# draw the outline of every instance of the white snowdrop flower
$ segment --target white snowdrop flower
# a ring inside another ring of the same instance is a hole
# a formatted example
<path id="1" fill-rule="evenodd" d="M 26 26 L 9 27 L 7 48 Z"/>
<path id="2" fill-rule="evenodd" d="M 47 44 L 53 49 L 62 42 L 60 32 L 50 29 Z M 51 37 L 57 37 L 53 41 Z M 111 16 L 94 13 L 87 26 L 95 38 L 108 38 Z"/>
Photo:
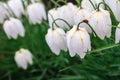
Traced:
<path id="1" fill-rule="evenodd" d="M 27 12 L 29 20 L 30 23 L 33 24 L 41 23 L 44 18 L 46 21 L 46 13 L 44 5 L 41 3 L 34 3 L 30 4 L 27 8 Z"/>
<path id="2" fill-rule="evenodd" d="M 69 31 L 68 31 L 66 36 L 67 40 L 67 44 L 70 54 L 71 57 L 73 57 L 77 54 L 82 58 L 84 58 L 86 54 L 86 52 L 91 50 L 91 46 L 90 37 L 87 31 L 85 30 L 87 29 L 81 28 L 79 27 L 78 29 L 76 25 L 74 25 L 72 29 Z"/>
<path id="3" fill-rule="evenodd" d="M 60 13 L 58 8 L 52 8 L 54 9 L 50 9 L 48 12 L 48 16 L 49 26 L 52 27 L 52 25 L 53 21 L 59 18 L 60 18 Z M 63 22 L 60 20 L 58 20 L 54 22 L 58 25 L 60 25 L 58 26 L 64 28 L 62 26 L 64 25 L 60 24 Z M 54 26 L 56 26 L 55 23 Z"/>
<path id="4" fill-rule="evenodd" d="M 53 28 L 55 29 L 50 28 L 49 30 L 48 28 L 48 32 L 46 36 L 45 37 L 46 41 L 52 52 L 56 54 L 56 55 L 60 55 L 59 54 L 61 50 L 67 51 L 66 37 L 65 34 L 64 30 L 60 28 Z"/>
<path id="5" fill-rule="evenodd" d="M 86 8 L 90 10 L 91 11 L 95 10 L 94 9 L 91 3 L 90 4 L 90 0 L 82 0 L 82 3 L 81 4 L 83 8 Z M 91 0 L 93 4 L 95 7 L 101 2 L 103 1 L 101 0 Z"/>
<path id="6" fill-rule="evenodd" d="M 71 26 L 75 24 L 74 21 L 74 15 L 78 8 L 77 7 L 77 6 L 71 3 L 67 3 L 66 5 L 60 7 L 59 10 L 60 14 L 60 18 L 61 18 L 68 22 Z M 63 27 L 67 27 L 69 29 L 68 25 L 67 24 L 63 22 L 62 25 L 63 23 Z"/>
<path id="7" fill-rule="evenodd" d="M 17 66 L 26 70 L 28 66 L 28 64 L 32 65 L 33 63 L 32 58 L 33 58 L 32 54 L 29 50 L 21 48 L 20 50 L 16 52 L 14 58 L 17 65 Z"/>
<path id="8" fill-rule="evenodd" d="M 116 18 L 116 19 L 120 21 L 120 0 L 105 0 L 105 1 L 109 6 L 112 10 Z"/>
<path id="9" fill-rule="evenodd" d="M 24 10 L 23 5 L 21 0 L 9 0 L 8 2 L 8 6 L 9 8 L 7 9 L 11 8 L 9 9 L 13 12 L 14 16 L 15 16 L 19 18 L 24 14 Z"/>
<path id="10" fill-rule="evenodd" d="M 77 12 L 75 13 L 74 17 L 75 25 L 76 25 L 80 24 L 78 23 L 86 19 L 89 21 L 90 17 L 92 14 L 88 9 L 83 8 L 79 8 Z M 90 28 L 86 23 L 83 23 L 79 26 L 83 28 L 84 28 L 90 33 L 91 33 L 91 29 Z"/>
<path id="11" fill-rule="evenodd" d="M 17 39 L 18 35 L 21 35 L 19 36 L 24 37 L 25 33 L 25 31 L 22 23 L 19 19 L 11 18 L 10 19 L 5 21 L 3 25 L 3 28 L 6 34 L 9 39 L 14 38 L 12 39 Z"/>
<path id="12" fill-rule="evenodd" d="M 89 22 L 92 27 L 96 33 L 99 38 L 103 40 L 105 37 L 105 36 L 109 38 L 110 38 L 111 34 L 111 30 L 112 26 L 110 15 L 108 11 L 101 8 L 100 9 L 99 11 L 95 10 L 97 11 L 93 11 L 93 13 L 91 17 Z"/>
<path id="13" fill-rule="evenodd" d="M 0 2 L 0 23 L 2 24 L 7 17 L 8 15 L 8 13 L 4 5 L 4 3 Z"/>
<path id="14" fill-rule="evenodd" d="M 117 29 L 116 27 L 115 38 L 115 43 L 119 43 L 120 39 L 120 24 L 119 22 Z"/>

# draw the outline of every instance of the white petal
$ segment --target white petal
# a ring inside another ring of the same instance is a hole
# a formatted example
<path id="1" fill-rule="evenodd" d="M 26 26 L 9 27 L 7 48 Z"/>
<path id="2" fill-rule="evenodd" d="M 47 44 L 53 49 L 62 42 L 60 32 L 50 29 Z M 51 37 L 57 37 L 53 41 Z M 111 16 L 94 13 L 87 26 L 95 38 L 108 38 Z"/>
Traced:
<path id="1" fill-rule="evenodd" d="M 24 57 L 26 56 L 22 55 L 22 53 L 16 52 L 15 59 L 16 62 L 18 66 L 24 69 L 27 69 L 27 62 Z"/>
<path id="2" fill-rule="evenodd" d="M 82 59 L 85 57 L 86 53 L 82 53 L 78 54 L 80 57 Z"/>
<path id="3" fill-rule="evenodd" d="M 10 21 L 5 21 L 3 25 L 3 28 L 5 32 L 9 39 L 12 37 L 12 38 L 17 39 L 17 32 L 15 27 L 13 26 L 15 26 L 14 23 L 13 23 Z"/>
<path id="4" fill-rule="evenodd" d="M 60 51 L 60 50 L 56 44 L 58 43 L 56 41 L 57 37 L 54 33 L 54 30 L 50 29 L 49 28 L 47 35 L 45 37 L 47 43 L 51 50 L 51 51 L 57 55 L 59 55 Z"/>
<path id="5" fill-rule="evenodd" d="M 70 43 L 71 49 L 73 49 L 75 53 L 79 54 L 83 52 L 83 41 L 81 37 L 81 35 L 79 31 L 76 31 L 72 37 L 71 35 L 71 42 Z"/>
<path id="6" fill-rule="evenodd" d="M 115 43 L 119 43 L 120 39 L 120 22 L 117 29 L 116 27 L 115 38 Z"/>
<path id="7" fill-rule="evenodd" d="M 49 29 L 47 34 L 45 38 L 46 38 L 47 43 L 51 50 L 51 51 L 57 55 L 59 55 L 61 49 L 62 50 L 67 51 L 67 47 L 66 42 L 65 33 L 62 29 L 58 28 L 54 29 Z"/>
<path id="8" fill-rule="evenodd" d="M 81 46 L 81 41 L 78 34 L 77 30 L 77 26 L 73 26 L 73 28 L 69 31 L 67 33 L 67 37 L 66 35 L 67 41 L 67 43 L 70 54 L 71 57 L 74 57 L 77 52 L 79 52 L 79 50 L 81 50 L 79 46 L 80 44 Z"/>
<path id="9" fill-rule="evenodd" d="M 84 49 L 83 50 L 85 54 L 86 52 L 91 50 L 91 46 L 90 37 L 88 33 L 85 29 L 81 28 L 80 31 L 81 37 L 83 41 L 83 45 Z"/>
<path id="10" fill-rule="evenodd" d="M 14 22 L 15 26 L 16 24 L 16 31 L 18 31 L 18 34 L 22 37 L 24 37 L 25 33 L 25 30 L 22 23 L 19 19 L 11 18 L 11 21 Z"/>
<path id="11" fill-rule="evenodd" d="M 33 59 L 32 53 L 30 51 L 23 49 L 22 51 L 24 52 L 24 56 L 26 61 L 31 65 L 33 64 L 32 57 Z"/>
<path id="12" fill-rule="evenodd" d="M 67 51 L 66 36 L 66 35 L 63 29 L 57 28 L 56 31 L 55 35 L 56 33 L 59 38 L 55 40 L 57 40 L 59 41 L 58 45 L 61 50 Z"/>

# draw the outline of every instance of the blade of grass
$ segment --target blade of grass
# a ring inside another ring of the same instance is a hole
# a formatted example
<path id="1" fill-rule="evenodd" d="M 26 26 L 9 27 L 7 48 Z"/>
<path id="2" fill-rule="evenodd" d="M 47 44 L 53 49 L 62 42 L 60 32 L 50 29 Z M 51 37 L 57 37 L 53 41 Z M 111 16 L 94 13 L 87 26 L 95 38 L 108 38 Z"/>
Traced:
<path id="1" fill-rule="evenodd" d="M 100 48 L 93 50 L 87 53 L 91 53 L 98 52 L 112 48 L 120 46 L 120 44 L 113 44 L 111 45 L 110 45 Z"/>

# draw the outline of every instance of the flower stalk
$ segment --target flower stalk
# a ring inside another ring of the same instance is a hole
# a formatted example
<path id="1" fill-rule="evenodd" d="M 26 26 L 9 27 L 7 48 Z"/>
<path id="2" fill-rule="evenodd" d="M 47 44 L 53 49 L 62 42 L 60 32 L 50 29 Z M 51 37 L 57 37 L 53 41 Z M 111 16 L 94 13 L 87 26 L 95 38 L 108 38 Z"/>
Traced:
<path id="1" fill-rule="evenodd" d="M 55 19 L 52 24 L 52 29 L 54 29 L 54 23 L 57 24 L 55 22 L 59 20 L 63 21 L 64 22 L 68 25 L 69 28 L 71 28 L 71 26 L 66 20 L 59 18 L 57 19 Z M 57 27 L 59 27 L 58 24 Z"/>
<path id="2" fill-rule="evenodd" d="M 91 25 L 90 25 L 88 20 L 84 20 L 80 22 L 79 22 L 77 26 L 77 28 L 78 30 L 81 23 L 86 23 L 91 29 L 93 33 L 93 35 L 94 33 L 96 37 L 97 35 Z"/>

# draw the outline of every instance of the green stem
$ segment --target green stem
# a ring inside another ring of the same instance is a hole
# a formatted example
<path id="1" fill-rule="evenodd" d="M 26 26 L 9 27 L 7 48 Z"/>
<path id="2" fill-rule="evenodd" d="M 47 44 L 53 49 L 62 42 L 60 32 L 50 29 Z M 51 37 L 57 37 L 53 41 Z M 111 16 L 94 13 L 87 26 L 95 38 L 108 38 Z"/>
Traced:
<path id="1" fill-rule="evenodd" d="M 113 28 L 118 28 L 120 27 L 116 26 L 112 25 Z"/>
<path id="2" fill-rule="evenodd" d="M 92 30 L 95 35 L 96 37 L 97 35 L 96 33 L 90 24 L 88 22 L 87 24 Z"/>
<path id="3" fill-rule="evenodd" d="M 96 32 L 94 30 L 90 24 L 83 21 L 82 21 L 78 23 L 77 28 L 78 29 L 81 23 L 86 23 L 91 29 L 93 33 L 97 36 Z"/>
<path id="4" fill-rule="evenodd" d="M 105 0 L 101 0 L 104 2 L 105 4 Z M 106 5 L 105 8 L 106 9 L 107 9 Z"/>
<path id="5" fill-rule="evenodd" d="M 80 25 L 80 24 L 85 22 L 82 21 L 78 23 L 77 28 L 78 30 Z"/>
<path id="6" fill-rule="evenodd" d="M 10 7 L 8 7 L 10 6 L 6 4 L 7 8 L 5 8 L 9 14 L 7 16 L 9 19 L 9 16 L 14 17 L 16 17 L 14 13 Z"/>
<path id="7" fill-rule="evenodd" d="M 93 50 L 87 53 L 91 53 L 98 52 L 112 48 L 120 46 L 120 44 L 114 44 L 107 46 Z"/>
<path id="8" fill-rule="evenodd" d="M 58 71 L 61 72 L 65 71 L 71 68 L 72 67 L 74 66 L 70 66 L 65 68 L 64 68 Z"/>
<path id="9" fill-rule="evenodd" d="M 94 9 L 95 11 L 96 9 L 96 8 L 92 1 L 90 0 L 88 1 L 90 2 Z"/>
<path id="10" fill-rule="evenodd" d="M 52 14 L 49 13 L 49 14 L 51 17 L 54 22 L 54 16 L 53 18 Z M 53 23 L 52 25 L 52 29 L 54 29 Z M 54 24 L 58 27 L 59 27 L 56 23 Z"/>
<path id="11" fill-rule="evenodd" d="M 67 0 L 59 0 L 55 2 L 58 2 L 56 3 L 62 2 L 66 4 L 67 2 Z"/>
<path id="12" fill-rule="evenodd" d="M 59 18 L 57 19 L 55 19 L 52 24 L 52 28 L 54 29 L 54 23 L 59 20 L 60 20 L 64 22 L 68 25 L 69 28 L 71 28 L 71 26 L 66 20 Z M 58 25 L 58 27 L 59 27 L 59 26 Z"/>
<path id="13" fill-rule="evenodd" d="M 25 0 L 21 0 L 25 11 L 26 9 L 27 11 L 28 1 Z"/>

